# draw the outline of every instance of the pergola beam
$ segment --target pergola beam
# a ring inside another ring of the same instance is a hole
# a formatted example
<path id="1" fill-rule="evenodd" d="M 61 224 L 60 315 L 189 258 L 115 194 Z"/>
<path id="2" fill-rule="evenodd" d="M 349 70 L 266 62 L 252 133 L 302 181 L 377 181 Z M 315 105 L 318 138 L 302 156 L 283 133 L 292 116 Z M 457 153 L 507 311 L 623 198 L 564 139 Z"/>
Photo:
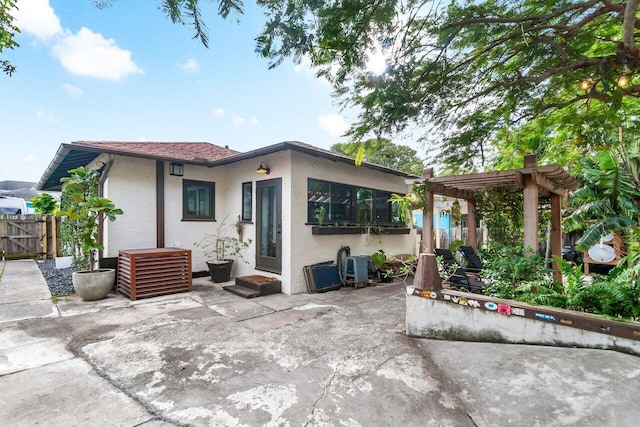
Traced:
<path id="1" fill-rule="evenodd" d="M 432 193 L 446 196 L 450 197 L 459 198 L 467 200 L 475 200 L 475 196 L 473 192 L 466 190 L 454 188 L 437 183 L 429 182 L 429 189 Z"/>
<path id="2" fill-rule="evenodd" d="M 561 203 L 562 197 L 566 197 L 569 190 L 575 190 L 578 186 L 578 182 L 559 165 L 545 166 L 538 166 L 536 155 L 525 156 L 523 168 L 513 170 L 488 172 L 466 175 L 438 177 L 434 178 L 432 169 L 425 171 L 424 178 L 418 182 L 425 182 L 429 184 L 425 194 L 427 205 L 427 214 L 424 219 L 422 236 L 424 250 L 429 253 L 433 253 L 435 248 L 433 221 L 434 194 L 468 200 L 468 221 L 469 231 L 467 235 L 467 244 L 475 247 L 477 242 L 475 218 L 473 214 L 475 207 L 475 194 L 479 191 L 484 191 L 488 188 L 498 188 L 502 187 L 523 189 L 524 203 L 525 231 L 525 245 L 537 252 L 538 246 L 538 211 L 540 194 L 548 195 L 551 200 L 551 253 L 555 256 L 561 256 L 562 247 L 561 220 Z M 561 278 L 557 265 L 554 262 L 554 277 L 557 281 Z"/>
<path id="3" fill-rule="evenodd" d="M 563 197 L 566 193 L 566 190 L 561 189 L 557 189 L 554 184 L 550 179 L 539 173 L 535 170 L 533 170 L 531 175 L 534 181 L 539 187 L 548 191 L 549 193 L 558 195 Z"/>

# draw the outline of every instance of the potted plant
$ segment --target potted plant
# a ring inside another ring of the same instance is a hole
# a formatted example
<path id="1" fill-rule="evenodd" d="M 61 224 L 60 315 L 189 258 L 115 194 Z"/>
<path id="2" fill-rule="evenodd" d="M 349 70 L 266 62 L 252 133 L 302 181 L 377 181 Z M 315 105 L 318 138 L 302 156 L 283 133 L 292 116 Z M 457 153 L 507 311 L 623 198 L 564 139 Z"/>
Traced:
<path id="1" fill-rule="evenodd" d="M 383 268 L 384 265 L 387 260 L 386 253 L 381 249 L 372 254 L 370 257 L 370 260 L 374 267 L 378 275 L 381 282 L 385 282 L 387 278 L 385 275 L 387 270 Z"/>
<path id="2" fill-rule="evenodd" d="M 115 269 L 97 269 L 97 252 L 103 248 L 99 241 L 99 222 L 104 220 L 115 221 L 116 217 L 124 212 L 115 206 L 111 200 L 96 195 L 100 172 L 83 167 L 69 170 L 70 176 L 61 179 L 65 184 L 63 194 L 69 202 L 65 209 L 56 214 L 65 218 L 67 225 L 67 244 L 72 248 L 73 265 L 76 270 L 72 275 L 72 281 L 75 291 L 84 300 L 88 301 L 101 299 L 107 296 L 115 282 Z"/>
<path id="3" fill-rule="evenodd" d="M 202 248 L 204 254 L 207 259 L 206 263 L 209 269 L 211 278 L 214 283 L 219 283 L 226 282 L 230 280 L 234 259 L 229 257 L 236 257 L 240 259 L 244 259 L 242 251 L 248 247 L 252 241 L 251 239 L 241 240 L 240 229 L 235 224 L 234 227 L 227 224 L 228 215 L 220 223 L 214 233 L 206 234 L 200 242 L 194 243 L 194 246 Z M 239 235 L 238 237 L 228 235 L 233 227 Z"/>

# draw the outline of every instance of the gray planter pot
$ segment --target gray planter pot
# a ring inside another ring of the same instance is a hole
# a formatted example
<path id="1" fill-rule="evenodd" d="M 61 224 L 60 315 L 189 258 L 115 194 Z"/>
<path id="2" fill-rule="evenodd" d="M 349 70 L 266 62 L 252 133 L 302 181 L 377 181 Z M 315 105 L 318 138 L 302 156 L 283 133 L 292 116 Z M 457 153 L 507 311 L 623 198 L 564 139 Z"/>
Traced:
<path id="1" fill-rule="evenodd" d="M 72 283 L 77 294 L 85 301 L 92 301 L 105 298 L 112 289 L 115 282 L 115 269 L 100 269 L 92 271 L 84 271 L 74 272 L 72 275 Z"/>

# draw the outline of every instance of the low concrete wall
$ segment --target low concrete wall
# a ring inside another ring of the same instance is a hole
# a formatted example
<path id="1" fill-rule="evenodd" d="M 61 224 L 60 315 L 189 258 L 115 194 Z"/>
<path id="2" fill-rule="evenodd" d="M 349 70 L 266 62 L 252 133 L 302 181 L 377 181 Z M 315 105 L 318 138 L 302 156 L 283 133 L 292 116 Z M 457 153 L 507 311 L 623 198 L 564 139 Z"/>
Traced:
<path id="1" fill-rule="evenodd" d="M 509 300 L 502 300 L 486 296 L 448 290 L 432 291 L 408 287 L 406 301 L 406 320 L 407 334 L 414 337 L 437 338 L 465 341 L 498 342 L 609 349 L 640 355 L 640 324 L 611 321 L 598 316 L 542 306 L 535 306 Z"/>

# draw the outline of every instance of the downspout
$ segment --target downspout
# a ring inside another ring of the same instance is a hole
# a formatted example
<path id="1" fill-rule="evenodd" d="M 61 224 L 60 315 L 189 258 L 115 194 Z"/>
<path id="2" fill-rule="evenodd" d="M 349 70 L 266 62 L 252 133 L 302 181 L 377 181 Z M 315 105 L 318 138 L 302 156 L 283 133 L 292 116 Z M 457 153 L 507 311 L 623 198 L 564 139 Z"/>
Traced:
<path id="1" fill-rule="evenodd" d="M 99 181 L 98 190 L 98 197 L 104 197 L 104 185 L 106 181 L 109 172 L 114 160 L 115 156 L 112 154 L 110 154 L 107 163 L 100 167 L 102 169 Z M 99 234 L 98 243 L 102 246 L 104 243 L 104 229 L 103 225 L 104 219 L 100 214 L 98 222 L 99 222 L 98 226 Z M 103 257 L 103 250 L 99 250 L 98 255 L 98 260 Z"/>

